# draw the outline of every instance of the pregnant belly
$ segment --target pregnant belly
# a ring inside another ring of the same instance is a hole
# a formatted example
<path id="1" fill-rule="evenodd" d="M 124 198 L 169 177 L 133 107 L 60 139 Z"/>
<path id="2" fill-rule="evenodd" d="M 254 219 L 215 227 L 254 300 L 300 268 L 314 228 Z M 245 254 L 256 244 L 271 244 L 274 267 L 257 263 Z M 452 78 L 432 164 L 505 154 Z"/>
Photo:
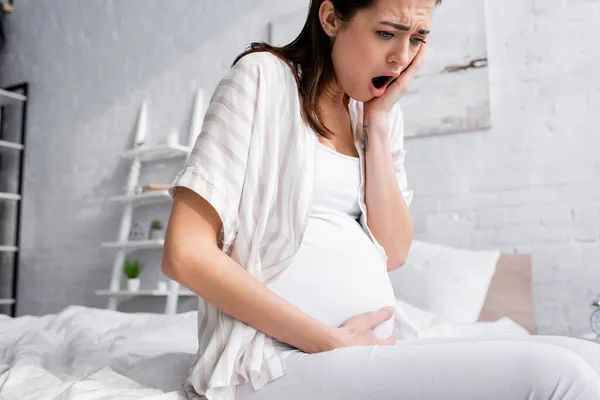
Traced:
<path id="1" fill-rule="evenodd" d="M 374 245 L 358 223 L 350 218 L 340 216 L 338 220 L 310 218 L 303 241 L 290 266 L 285 269 L 277 280 L 269 284 L 270 289 L 316 319 L 331 326 L 338 327 L 346 320 L 358 314 L 377 310 L 385 306 L 394 306 L 396 301 L 387 271 L 386 264 Z M 393 329 L 393 317 L 377 326 L 374 331 L 377 337 L 383 339 L 391 336 Z"/>

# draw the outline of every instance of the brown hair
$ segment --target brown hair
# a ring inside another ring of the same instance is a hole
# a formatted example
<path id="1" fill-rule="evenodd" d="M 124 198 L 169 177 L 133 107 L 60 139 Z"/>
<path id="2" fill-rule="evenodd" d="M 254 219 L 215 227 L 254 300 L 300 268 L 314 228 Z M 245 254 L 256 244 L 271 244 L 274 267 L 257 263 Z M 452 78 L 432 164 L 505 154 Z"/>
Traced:
<path id="1" fill-rule="evenodd" d="M 234 60 L 233 66 L 244 56 L 251 53 L 266 51 L 272 53 L 290 66 L 296 79 L 301 105 L 302 117 L 319 135 L 329 139 L 333 133 L 325 126 L 317 103 L 326 86 L 335 77 L 331 57 L 331 44 L 329 36 L 322 30 L 319 14 L 320 7 L 324 0 L 311 0 L 306 22 L 299 35 L 290 43 L 280 47 L 272 46 L 263 42 L 252 42 L 250 46 Z M 349 22 L 359 10 L 366 9 L 374 6 L 378 0 L 330 0 L 334 7 L 337 17 L 344 22 Z M 437 4 L 441 4 L 441 0 L 437 0 Z"/>

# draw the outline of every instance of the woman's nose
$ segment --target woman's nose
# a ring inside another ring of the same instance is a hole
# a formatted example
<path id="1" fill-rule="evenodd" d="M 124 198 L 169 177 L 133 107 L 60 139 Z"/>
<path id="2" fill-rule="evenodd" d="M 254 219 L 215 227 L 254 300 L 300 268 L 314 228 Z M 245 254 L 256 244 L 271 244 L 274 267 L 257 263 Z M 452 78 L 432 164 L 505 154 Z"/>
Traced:
<path id="1" fill-rule="evenodd" d="M 388 56 L 388 62 L 391 63 L 396 64 L 395 69 L 403 69 L 407 67 L 410 62 L 410 55 L 408 50 L 408 46 L 403 46 L 397 49 Z"/>

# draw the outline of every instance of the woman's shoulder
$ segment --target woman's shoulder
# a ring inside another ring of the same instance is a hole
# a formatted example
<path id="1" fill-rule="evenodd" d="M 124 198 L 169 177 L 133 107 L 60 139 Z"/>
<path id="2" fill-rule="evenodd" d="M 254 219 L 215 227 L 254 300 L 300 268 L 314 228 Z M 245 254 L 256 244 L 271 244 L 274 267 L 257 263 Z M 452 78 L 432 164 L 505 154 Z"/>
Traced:
<path id="1" fill-rule="evenodd" d="M 248 66 L 257 66 L 261 68 L 270 69 L 276 69 L 285 67 L 290 69 L 288 65 L 284 60 L 272 53 L 268 51 L 256 51 L 246 54 L 240 58 L 236 64 L 240 64 Z"/>
<path id="2" fill-rule="evenodd" d="M 275 89 L 278 85 L 291 84 L 295 84 L 295 80 L 290 66 L 283 59 L 268 51 L 258 51 L 246 54 L 238 60 L 236 64 L 231 68 L 234 70 L 252 70 L 254 74 L 257 74 L 256 78 L 271 83 Z"/>

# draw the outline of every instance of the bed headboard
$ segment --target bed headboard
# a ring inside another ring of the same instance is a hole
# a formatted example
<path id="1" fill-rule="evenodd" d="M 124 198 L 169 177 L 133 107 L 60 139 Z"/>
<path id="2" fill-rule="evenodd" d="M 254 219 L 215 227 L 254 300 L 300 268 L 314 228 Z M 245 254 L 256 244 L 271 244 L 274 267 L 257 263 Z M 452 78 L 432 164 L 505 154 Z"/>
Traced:
<path id="1" fill-rule="evenodd" d="M 498 261 L 483 308 L 480 314 L 479 321 L 494 321 L 505 316 L 510 318 L 527 329 L 530 333 L 535 334 L 536 330 L 534 314 L 532 286 L 532 267 L 530 255 L 516 254 L 502 254 Z"/>

